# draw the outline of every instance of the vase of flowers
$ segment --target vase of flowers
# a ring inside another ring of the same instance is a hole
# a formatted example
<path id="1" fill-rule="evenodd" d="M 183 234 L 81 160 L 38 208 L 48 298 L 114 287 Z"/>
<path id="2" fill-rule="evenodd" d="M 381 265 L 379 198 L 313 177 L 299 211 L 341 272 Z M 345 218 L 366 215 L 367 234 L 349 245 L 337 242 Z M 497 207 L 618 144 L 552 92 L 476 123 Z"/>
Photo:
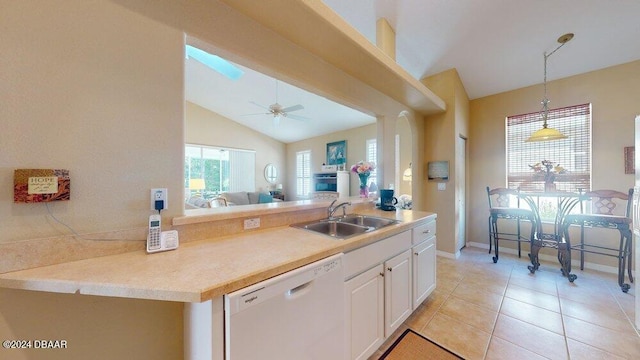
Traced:
<path id="1" fill-rule="evenodd" d="M 534 165 L 528 165 L 534 171 L 535 175 L 541 176 L 544 180 L 544 192 L 552 192 L 556 190 L 556 186 L 555 181 L 558 174 L 563 174 L 567 172 L 563 167 L 549 160 L 544 160 Z"/>
<path id="2" fill-rule="evenodd" d="M 368 179 L 372 172 L 375 168 L 375 164 L 371 162 L 360 161 L 355 164 L 351 166 L 351 172 L 355 173 L 359 176 L 360 188 L 360 197 L 367 198 L 369 194 L 368 183 Z"/>

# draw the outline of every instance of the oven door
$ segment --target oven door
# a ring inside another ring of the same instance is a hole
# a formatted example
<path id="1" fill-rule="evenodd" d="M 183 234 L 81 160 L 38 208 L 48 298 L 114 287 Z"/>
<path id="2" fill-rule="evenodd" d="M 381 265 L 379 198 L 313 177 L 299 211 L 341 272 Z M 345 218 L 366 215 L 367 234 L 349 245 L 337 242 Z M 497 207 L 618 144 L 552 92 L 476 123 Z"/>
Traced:
<path id="1" fill-rule="evenodd" d="M 315 185 L 315 191 L 337 191 L 337 184 L 334 182 L 329 182 L 317 181 Z"/>

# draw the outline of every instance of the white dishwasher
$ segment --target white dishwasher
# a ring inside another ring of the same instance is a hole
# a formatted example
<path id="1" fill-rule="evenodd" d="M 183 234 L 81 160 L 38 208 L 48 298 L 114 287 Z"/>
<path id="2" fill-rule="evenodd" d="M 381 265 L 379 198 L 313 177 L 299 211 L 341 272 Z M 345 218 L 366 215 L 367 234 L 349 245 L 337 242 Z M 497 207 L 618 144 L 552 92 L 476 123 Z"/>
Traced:
<path id="1" fill-rule="evenodd" d="M 345 338 L 344 327 L 344 307 L 342 254 L 338 254 L 291 271 L 229 294 L 225 296 L 225 359 L 232 360 L 276 359 L 280 360 L 317 359 L 343 359 Z"/>

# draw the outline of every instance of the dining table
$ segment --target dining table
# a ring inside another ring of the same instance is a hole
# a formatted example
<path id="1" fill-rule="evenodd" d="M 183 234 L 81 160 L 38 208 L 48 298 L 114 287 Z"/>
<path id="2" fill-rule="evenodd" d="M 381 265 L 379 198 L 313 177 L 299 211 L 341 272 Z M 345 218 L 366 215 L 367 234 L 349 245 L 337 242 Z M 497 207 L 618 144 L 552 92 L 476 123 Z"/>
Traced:
<path id="1" fill-rule="evenodd" d="M 531 265 L 528 266 L 530 273 L 534 273 L 540 268 L 539 255 L 540 250 L 544 248 L 552 248 L 557 250 L 557 255 L 563 276 L 567 277 L 570 282 L 573 282 L 578 276 L 571 273 L 571 247 L 565 236 L 563 225 L 567 216 L 572 213 L 584 198 L 583 193 L 575 192 L 554 191 L 552 192 L 520 192 L 519 196 L 524 203 L 533 211 L 535 220 L 535 227 L 534 236 L 531 237 L 531 251 L 529 255 Z"/>

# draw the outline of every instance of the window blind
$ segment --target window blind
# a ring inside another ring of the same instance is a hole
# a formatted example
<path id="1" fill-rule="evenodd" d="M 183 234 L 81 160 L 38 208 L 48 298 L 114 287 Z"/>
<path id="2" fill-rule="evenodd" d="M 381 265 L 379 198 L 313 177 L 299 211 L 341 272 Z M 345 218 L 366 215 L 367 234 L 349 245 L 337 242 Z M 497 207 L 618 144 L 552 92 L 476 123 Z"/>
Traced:
<path id="1" fill-rule="evenodd" d="M 311 151 L 309 150 L 302 151 L 296 152 L 296 197 L 307 197 L 311 190 Z"/>
<path id="2" fill-rule="evenodd" d="M 249 191 L 255 191 L 255 151 L 250 150 L 234 149 L 193 145 L 185 145 L 185 188 L 188 189 L 189 183 L 189 179 L 205 179 L 205 184 L 204 195 L 208 196 L 222 192 Z"/>
<path id="3" fill-rule="evenodd" d="M 366 161 L 370 162 L 376 165 L 376 169 L 371 172 L 369 179 L 369 183 L 377 183 L 377 139 L 366 139 Z"/>
<path id="4" fill-rule="evenodd" d="M 535 172 L 531 167 L 545 160 L 551 161 L 554 165 L 564 168 L 567 172 L 561 173 L 554 173 L 554 183 L 558 191 L 576 192 L 580 190 L 588 192 L 591 188 L 591 123 L 591 104 L 583 104 L 549 110 L 547 123 L 549 127 L 554 128 L 569 137 L 559 140 L 528 143 L 524 141 L 534 132 L 542 128 L 543 120 L 540 112 L 506 117 L 507 177 L 507 188 L 515 189 L 519 188 L 523 191 L 544 192 L 544 174 Z"/>

